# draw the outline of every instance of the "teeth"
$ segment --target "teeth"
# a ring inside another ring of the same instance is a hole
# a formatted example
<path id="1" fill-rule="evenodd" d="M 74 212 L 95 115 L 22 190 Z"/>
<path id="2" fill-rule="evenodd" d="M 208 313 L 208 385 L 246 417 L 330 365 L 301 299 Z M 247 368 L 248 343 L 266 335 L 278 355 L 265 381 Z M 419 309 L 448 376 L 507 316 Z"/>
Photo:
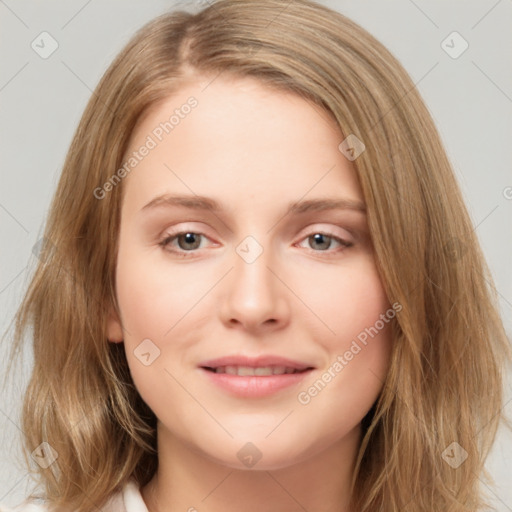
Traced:
<path id="1" fill-rule="evenodd" d="M 255 368 L 249 367 L 239 366 L 238 368 L 234 367 L 237 369 L 237 375 L 242 376 L 251 376 L 255 375 Z"/>
<path id="2" fill-rule="evenodd" d="M 297 369 L 281 366 L 256 367 L 238 366 L 225 366 L 215 368 L 215 373 L 219 373 L 232 375 L 245 376 L 262 376 L 279 375 L 296 373 L 299 371 Z"/>
<path id="3" fill-rule="evenodd" d="M 259 367 L 254 369 L 254 375 L 261 376 L 266 376 L 274 374 L 272 368 L 268 367 L 263 367 L 259 368 Z"/>

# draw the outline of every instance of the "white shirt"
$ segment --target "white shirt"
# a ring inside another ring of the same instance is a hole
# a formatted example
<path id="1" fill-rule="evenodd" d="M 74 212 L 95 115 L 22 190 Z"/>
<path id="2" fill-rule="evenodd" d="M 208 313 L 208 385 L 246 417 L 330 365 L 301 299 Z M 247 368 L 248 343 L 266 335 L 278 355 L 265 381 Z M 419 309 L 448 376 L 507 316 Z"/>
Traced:
<path id="1" fill-rule="evenodd" d="M 149 512 L 143 499 L 138 486 L 133 480 L 130 480 L 121 491 L 113 495 L 101 509 L 101 512 Z M 26 500 L 19 505 L 13 508 L 8 508 L 0 503 L 0 512 L 49 512 L 44 503 L 40 503 L 30 502 Z"/>

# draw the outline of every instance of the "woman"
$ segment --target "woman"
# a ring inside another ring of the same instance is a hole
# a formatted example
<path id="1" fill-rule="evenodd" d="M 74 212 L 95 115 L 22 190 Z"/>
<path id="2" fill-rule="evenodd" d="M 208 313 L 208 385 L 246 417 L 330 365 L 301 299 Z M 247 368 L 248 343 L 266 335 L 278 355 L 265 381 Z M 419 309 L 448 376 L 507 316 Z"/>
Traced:
<path id="1" fill-rule="evenodd" d="M 276 0 L 221 0 L 195 15 L 180 12 L 163 15 L 142 28 L 111 65 L 91 98 L 68 154 L 47 224 L 40 263 L 17 317 L 16 347 L 27 325 L 33 325 L 35 366 L 22 411 L 27 455 L 37 463 L 48 510 L 198 510 L 477 511 L 485 504 L 477 483 L 502 415 L 501 365 L 510 355 L 479 246 L 448 161 L 430 115 L 402 66 L 371 35 L 343 16 L 311 1 L 299 0 L 286 5 Z"/>

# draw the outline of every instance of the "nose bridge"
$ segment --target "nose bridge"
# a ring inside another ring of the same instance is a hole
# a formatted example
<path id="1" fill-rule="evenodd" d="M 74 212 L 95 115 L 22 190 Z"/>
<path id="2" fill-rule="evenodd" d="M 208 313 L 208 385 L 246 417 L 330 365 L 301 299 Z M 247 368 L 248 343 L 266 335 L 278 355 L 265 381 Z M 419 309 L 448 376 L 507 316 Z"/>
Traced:
<path id="1" fill-rule="evenodd" d="M 261 306 L 273 299 L 275 285 L 272 281 L 273 276 L 268 268 L 274 260 L 268 239 L 260 243 L 254 236 L 250 235 L 242 240 L 235 250 L 237 255 L 235 259 L 233 277 L 232 276 L 234 290 L 241 300 L 243 297 L 246 302 Z"/>
<path id="2" fill-rule="evenodd" d="M 248 327 L 255 327 L 271 320 L 273 324 L 278 320 L 282 320 L 286 312 L 284 290 L 282 285 L 269 268 L 273 267 L 276 260 L 267 237 L 264 243 L 260 243 L 254 236 L 247 236 L 236 246 L 233 261 L 234 268 L 228 280 L 228 289 L 225 297 L 224 312 L 225 320 L 231 322 L 236 321 Z"/>

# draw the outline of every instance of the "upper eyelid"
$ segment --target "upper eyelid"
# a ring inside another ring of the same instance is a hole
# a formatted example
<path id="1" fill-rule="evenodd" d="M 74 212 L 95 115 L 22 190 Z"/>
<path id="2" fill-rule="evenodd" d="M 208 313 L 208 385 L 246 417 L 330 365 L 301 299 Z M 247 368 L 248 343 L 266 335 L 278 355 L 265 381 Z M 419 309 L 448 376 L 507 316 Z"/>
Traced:
<path id="1" fill-rule="evenodd" d="M 343 227 L 335 224 L 334 227 L 326 228 L 315 228 L 315 226 L 329 224 L 326 222 L 311 223 L 308 227 L 302 229 L 300 233 L 324 233 L 333 236 L 344 237 L 341 235 L 337 235 L 335 232 L 336 228 L 341 229 L 348 233 L 352 238 L 357 238 L 355 230 L 354 230 L 349 227 Z M 181 228 L 169 227 L 164 230 L 164 234 L 160 238 L 164 238 L 175 235 L 184 234 L 190 232 L 203 235 L 209 238 L 211 237 L 201 228 Z M 178 223 L 182 225 L 187 223 Z"/>

